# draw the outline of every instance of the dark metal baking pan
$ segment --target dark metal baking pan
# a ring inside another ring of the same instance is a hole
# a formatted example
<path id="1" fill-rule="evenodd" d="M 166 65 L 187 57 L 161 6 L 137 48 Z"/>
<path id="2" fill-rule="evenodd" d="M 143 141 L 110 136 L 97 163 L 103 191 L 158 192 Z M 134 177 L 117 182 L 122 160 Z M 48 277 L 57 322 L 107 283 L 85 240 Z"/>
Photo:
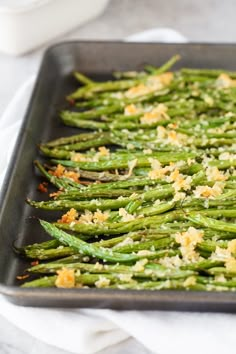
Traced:
<path id="1" fill-rule="evenodd" d="M 136 44 L 115 42 L 67 42 L 51 47 L 45 54 L 34 90 L 3 186 L 0 199 L 0 293 L 4 294 L 11 302 L 20 305 L 29 306 L 84 307 L 145 310 L 150 309 L 202 311 L 215 311 L 236 312 L 236 293 L 225 293 L 182 291 L 141 291 L 90 289 L 26 289 L 20 288 L 16 276 L 22 273 L 27 266 L 26 262 L 15 255 L 12 249 L 13 242 L 17 242 L 19 246 L 44 240 L 46 236 L 38 224 L 37 217 L 50 219 L 51 213 L 30 208 L 24 201 L 27 196 L 33 199 L 40 199 L 36 188 L 41 178 L 35 175 L 32 162 L 38 154 L 36 144 L 42 141 L 77 132 L 77 130 L 63 126 L 58 117 L 58 112 L 65 104 L 65 95 L 75 89 L 75 82 L 70 74 L 76 68 L 92 77 L 99 79 L 110 78 L 112 70 L 128 70 L 141 69 L 145 63 L 156 65 L 161 64 L 173 55 L 179 53 L 183 59 L 178 65 L 187 67 L 210 68 L 222 68 L 230 70 L 236 70 L 236 45 L 226 44 Z"/>

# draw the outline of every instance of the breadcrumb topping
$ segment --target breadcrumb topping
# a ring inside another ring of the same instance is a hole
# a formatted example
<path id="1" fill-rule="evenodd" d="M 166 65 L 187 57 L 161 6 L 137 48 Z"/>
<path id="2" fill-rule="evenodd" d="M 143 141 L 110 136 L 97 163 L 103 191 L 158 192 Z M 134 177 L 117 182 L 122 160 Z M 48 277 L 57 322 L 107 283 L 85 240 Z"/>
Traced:
<path id="1" fill-rule="evenodd" d="M 70 179 L 74 181 L 75 182 L 79 183 L 80 174 L 78 172 L 72 171 L 65 171 L 63 175 L 63 177 L 69 178 Z"/>
<path id="2" fill-rule="evenodd" d="M 71 225 L 72 227 L 75 223 L 88 224 L 93 224 L 91 223 L 97 224 L 104 223 L 109 217 L 109 211 L 105 211 L 103 212 L 98 209 L 97 210 L 97 211 L 93 213 L 89 210 L 85 210 L 85 212 L 79 216 L 78 212 L 73 208 L 71 208 L 68 212 L 61 216 L 63 217 L 56 222 L 61 223 L 66 223 Z"/>
<path id="3" fill-rule="evenodd" d="M 49 173 L 56 177 L 62 177 L 64 173 L 65 169 L 65 167 L 60 164 L 59 164 L 55 167 L 57 168 L 53 171 L 49 171 Z"/>
<path id="4" fill-rule="evenodd" d="M 73 171 L 69 171 L 65 169 L 65 167 L 60 164 L 59 163 L 54 171 L 50 170 L 49 173 L 54 176 L 57 177 L 65 177 L 70 179 L 74 181 L 75 182 L 79 182 L 80 174 L 77 172 Z"/>
<path id="5" fill-rule="evenodd" d="M 157 129 L 157 135 L 158 139 L 163 139 L 165 138 L 167 133 L 166 132 L 166 128 L 165 128 L 162 126 L 158 126 Z"/>
<path id="6" fill-rule="evenodd" d="M 61 219 L 60 219 L 56 222 L 61 223 L 65 223 L 69 224 L 73 222 L 75 222 L 78 217 L 78 212 L 73 208 L 72 208 L 68 211 L 63 215 L 62 215 Z"/>
<path id="7" fill-rule="evenodd" d="M 74 288 L 75 286 L 75 274 L 73 269 L 70 269 L 64 268 L 62 269 L 57 271 L 58 276 L 57 277 L 55 283 L 56 287 L 61 288 Z"/>
<path id="8" fill-rule="evenodd" d="M 100 210 L 96 210 L 98 211 L 94 212 L 93 217 L 93 221 L 95 224 L 104 223 L 109 217 L 109 212 L 105 211 L 106 212 L 101 212 Z"/>
<path id="9" fill-rule="evenodd" d="M 168 170 L 167 168 L 162 168 L 160 162 L 156 159 L 152 158 L 148 158 L 148 162 L 149 161 L 151 165 L 151 169 L 152 169 L 148 174 L 149 178 L 154 179 L 162 179 L 164 177 Z"/>
<path id="10" fill-rule="evenodd" d="M 217 79 L 216 80 L 216 84 L 217 88 L 225 88 L 236 87 L 236 80 L 231 79 L 229 75 L 225 73 L 221 73 Z"/>
<path id="11" fill-rule="evenodd" d="M 170 118 L 167 114 L 168 107 L 167 107 L 163 104 L 159 104 L 157 107 L 153 108 L 150 112 L 146 112 L 140 119 L 140 122 L 143 124 L 152 124 L 162 120 L 170 119 Z"/>
<path id="12" fill-rule="evenodd" d="M 132 87 L 125 92 L 125 96 L 128 98 L 135 98 L 139 96 L 145 95 L 152 92 L 157 91 L 162 89 L 170 84 L 173 78 L 173 73 L 171 72 L 167 72 L 159 75 L 153 75 L 149 77 L 146 84 L 141 83 L 136 86 Z"/>
<path id="13" fill-rule="evenodd" d="M 216 167 L 207 167 L 206 170 L 206 174 L 208 181 L 224 181 L 228 179 L 228 177 Z"/>
<path id="14" fill-rule="evenodd" d="M 38 185 L 38 190 L 43 193 L 47 193 L 48 192 L 48 188 L 47 187 L 48 183 L 47 182 L 43 182 Z"/>
<path id="15" fill-rule="evenodd" d="M 200 198 L 200 197 L 207 198 L 211 199 L 219 196 L 222 194 L 225 184 L 222 182 L 217 182 L 212 186 L 214 187 L 206 186 L 197 186 L 195 190 L 193 192 L 195 196 L 195 197 Z"/>
<path id="16" fill-rule="evenodd" d="M 124 114 L 128 116 L 130 115 L 134 115 L 138 113 L 139 113 L 139 109 L 137 108 L 135 104 L 131 104 L 127 106 L 126 106 L 124 110 Z"/>
<path id="17" fill-rule="evenodd" d="M 166 72 L 164 73 L 150 76 L 147 83 L 148 85 L 149 86 L 158 90 L 159 89 L 161 89 L 169 85 L 173 79 L 173 73 L 171 72 Z"/>
<path id="18" fill-rule="evenodd" d="M 143 84 L 139 84 L 139 85 L 132 87 L 127 91 L 125 92 L 125 96 L 128 98 L 136 98 L 136 97 L 144 95 L 149 93 L 152 90 L 149 87 Z"/>
<path id="19" fill-rule="evenodd" d="M 183 259 L 187 261 L 195 262 L 199 259 L 199 255 L 195 250 L 195 246 L 196 248 L 197 244 L 202 242 L 204 234 L 204 232 L 193 227 L 189 227 L 187 231 L 181 233 L 177 233 L 175 236 L 175 241 L 181 245 L 180 249 Z"/>
<path id="20" fill-rule="evenodd" d="M 187 136 L 181 133 L 178 133 L 174 130 L 169 130 L 162 126 L 158 126 L 157 129 L 157 138 L 164 144 L 169 144 L 178 146 L 182 146 L 186 144 L 186 143 L 189 139 Z"/>

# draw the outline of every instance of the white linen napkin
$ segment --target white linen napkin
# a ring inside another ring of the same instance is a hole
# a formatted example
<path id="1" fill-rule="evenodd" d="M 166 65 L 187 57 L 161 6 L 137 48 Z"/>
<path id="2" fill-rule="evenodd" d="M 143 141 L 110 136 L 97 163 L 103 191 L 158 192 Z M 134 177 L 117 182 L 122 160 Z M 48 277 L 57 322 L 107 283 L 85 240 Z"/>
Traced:
<path id="1" fill-rule="evenodd" d="M 83 354 L 95 353 L 106 348 L 110 348 L 128 338 L 132 337 L 145 346 L 151 353 L 166 354 L 180 353 L 185 354 L 207 354 L 211 353 L 221 354 L 226 350 L 233 352 L 235 345 L 235 335 L 236 317 L 232 314 L 221 314 L 149 311 L 123 311 L 84 309 L 61 309 L 18 307 L 8 302 L 0 295 L 0 314 L 4 316 L 14 324 L 36 338 L 46 343 L 74 353 Z M 0 143 L 1 151 L 5 151 L 0 157 L 0 171 L 3 171 L 9 160 L 29 99 L 36 77 L 31 77 L 17 93 L 0 120 Z M 170 29 L 161 29 L 160 33 L 157 29 L 151 31 L 150 41 L 165 41 L 165 37 L 169 41 L 187 41 L 181 35 Z M 140 34 L 127 39 L 148 41 L 147 35 Z M 123 347 L 122 353 L 134 353 L 131 347 Z M 4 172 L 0 176 L 0 182 L 2 181 Z M 172 40 L 168 37 L 172 32 Z M 163 37 L 163 32 L 168 35 Z M 135 354 L 140 354 L 136 350 Z"/>
<path id="2" fill-rule="evenodd" d="M 153 29 L 149 29 L 142 32 L 136 33 L 125 38 L 125 41 L 132 42 L 156 42 L 175 43 L 183 43 L 187 42 L 187 38 L 185 37 L 180 33 L 170 28 L 151 28 Z"/>

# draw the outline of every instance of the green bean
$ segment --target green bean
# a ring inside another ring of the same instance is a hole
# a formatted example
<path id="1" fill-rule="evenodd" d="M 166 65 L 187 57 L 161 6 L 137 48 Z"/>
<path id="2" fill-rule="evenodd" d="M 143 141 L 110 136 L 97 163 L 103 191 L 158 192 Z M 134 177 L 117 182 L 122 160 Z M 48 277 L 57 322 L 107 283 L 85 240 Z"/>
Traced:
<path id="1" fill-rule="evenodd" d="M 85 242 L 59 229 L 55 226 L 45 221 L 39 221 L 43 227 L 50 235 L 58 240 L 62 243 L 68 245 L 76 250 L 81 254 L 95 257 L 102 260 L 107 261 L 114 263 L 121 262 L 119 263 L 128 262 L 133 262 L 138 260 L 142 258 L 155 258 L 158 256 L 158 252 L 150 252 L 150 254 L 141 255 L 135 254 L 129 254 L 114 252 L 110 249 L 107 249 L 100 247 L 95 246 L 91 244 Z M 162 250 L 162 255 L 165 254 L 166 250 Z"/>
<path id="2" fill-rule="evenodd" d="M 206 217 L 195 212 L 196 213 L 191 212 L 187 218 L 187 219 L 191 221 L 195 224 L 202 226 L 204 226 L 217 231 L 224 231 L 229 232 L 236 233 L 236 226 L 234 223 L 230 223 L 213 219 L 211 218 Z"/>
<path id="3" fill-rule="evenodd" d="M 22 287 L 41 287 L 72 286 L 84 288 L 89 287 L 103 287 L 107 289 L 160 290 L 236 291 L 236 272 L 234 265 L 236 230 L 236 178 L 235 174 L 236 160 L 236 73 L 219 69 L 201 69 L 183 68 L 174 72 L 168 72 L 178 59 L 178 54 L 159 67 L 148 65 L 141 71 L 114 72 L 114 76 L 119 79 L 97 82 L 78 72 L 73 73 L 78 82 L 78 89 L 66 97 L 72 106 L 60 113 L 60 119 L 66 126 L 82 129 L 80 133 L 69 136 L 65 129 L 64 136 L 38 145 L 43 158 L 50 160 L 51 166 L 35 161 L 35 165 L 41 174 L 56 191 L 38 201 L 27 198 L 28 204 L 35 208 L 49 210 L 51 223 L 40 220 L 42 227 L 53 239 L 13 249 L 17 254 L 36 262 L 26 268 L 28 273 L 33 275 L 35 280 L 30 279 Z M 74 274 L 74 284 L 60 283 L 60 269 L 69 275 Z M 57 221 L 58 213 L 61 209 L 66 213 Z M 214 258 L 221 251 L 223 257 Z"/>

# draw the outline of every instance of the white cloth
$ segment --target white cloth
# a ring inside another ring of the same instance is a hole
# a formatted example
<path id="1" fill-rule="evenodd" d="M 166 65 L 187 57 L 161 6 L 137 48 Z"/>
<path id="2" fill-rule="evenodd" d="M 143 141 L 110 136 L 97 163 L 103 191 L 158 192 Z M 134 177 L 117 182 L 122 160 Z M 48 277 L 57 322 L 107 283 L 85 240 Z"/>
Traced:
<path id="1" fill-rule="evenodd" d="M 0 155 L 0 189 L 3 182 L 4 177 L 7 169 L 7 166 L 10 160 L 11 156 L 21 125 L 31 95 L 35 80 L 35 75 L 27 80 L 17 92 L 5 111 L 2 117 L 0 117 L 0 145 L 4 153 Z"/>
<path id="2" fill-rule="evenodd" d="M 153 28 L 151 29 L 145 30 L 145 31 L 133 34 L 126 38 L 125 41 L 132 42 L 156 42 L 175 43 L 183 43 L 187 42 L 187 39 L 183 35 L 176 31 L 170 28 Z"/>
<path id="3" fill-rule="evenodd" d="M 6 317 L 11 322 L 31 335 L 49 344 L 71 352 L 84 354 L 93 353 L 115 345 L 128 338 L 132 337 L 145 346 L 151 352 L 161 354 L 171 354 L 175 353 L 188 354 L 210 353 L 221 354 L 230 348 L 232 353 L 235 346 L 235 335 L 236 317 L 232 314 L 221 314 L 149 311 L 126 311 L 122 312 L 110 310 L 78 309 L 56 309 L 20 307 L 13 305 L 0 296 L 0 314 Z M 0 172 L 7 164 L 26 109 L 35 79 L 33 76 L 24 85 L 16 95 L 0 120 L 0 148 L 6 152 L 0 155 Z M 151 40 L 166 40 L 162 33 L 172 34 L 172 41 L 185 40 L 181 35 L 168 29 L 161 29 L 161 33 L 151 29 Z M 131 348 L 123 348 L 122 353 L 134 353 Z M 133 37 L 136 42 L 140 38 L 144 41 L 147 37 L 142 35 Z M 0 180 L 4 177 L 2 172 Z"/>

